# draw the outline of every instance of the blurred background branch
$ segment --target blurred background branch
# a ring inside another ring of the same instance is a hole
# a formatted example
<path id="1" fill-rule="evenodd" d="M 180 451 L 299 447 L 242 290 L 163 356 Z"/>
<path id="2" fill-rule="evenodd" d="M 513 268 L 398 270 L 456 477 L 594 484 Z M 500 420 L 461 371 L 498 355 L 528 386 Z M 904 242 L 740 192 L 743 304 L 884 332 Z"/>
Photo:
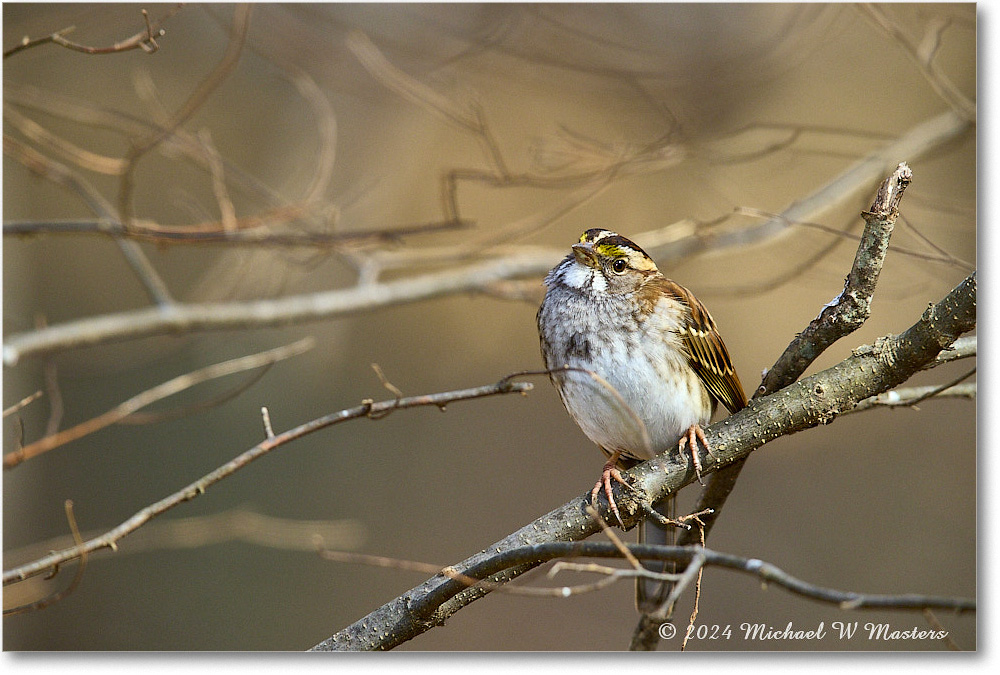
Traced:
<path id="1" fill-rule="evenodd" d="M 70 348 L 138 338 L 171 332 L 263 327 L 323 319 L 404 302 L 414 302 L 453 293 L 486 292 L 500 282 L 543 274 L 564 255 L 561 250 L 533 250 L 523 253 L 491 255 L 495 262 L 390 282 L 274 300 L 207 306 L 172 304 L 169 312 L 146 310 L 81 320 L 73 324 L 50 326 L 32 333 L 12 335 L 4 343 L 4 361 L 9 367 L 25 356 L 54 352 Z M 635 235 L 635 240 L 659 259 L 671 260 L 709 251 L 761 243 L 789 231 L 789 224 L 820 219 L 824 213 L 854 199 L 859 191 L 866 188 L 891 157 L 906 156 L 908 150 L 919 156 L 952 139 L 969 125 L 949 112 L 912 130 L 887 149 L 871 155 L 808 198 L 800 200 L 777 217 L 733 232 L 710 235 L 697 230 L 689 223 L 681 223 L 659 230 Z M 434 262 L 460 261 L 474 255 L 468 251 L 444 257 L 435 250 Z M 10 233 L 25 232 L 26 226 L 10 225 Z M 407 266 L 419 263 L 410 252 Z M 381 267 L 387 264 L 383 255 L 376 264 Z"/>

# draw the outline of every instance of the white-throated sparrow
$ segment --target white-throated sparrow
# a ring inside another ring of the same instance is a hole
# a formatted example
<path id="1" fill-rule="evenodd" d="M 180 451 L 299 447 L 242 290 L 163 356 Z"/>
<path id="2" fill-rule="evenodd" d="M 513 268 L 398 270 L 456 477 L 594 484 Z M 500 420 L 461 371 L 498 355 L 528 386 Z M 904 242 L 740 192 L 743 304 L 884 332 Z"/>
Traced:
<path id="1" fill-rule="evenodd" d="M 602 486 L 614 515 L 622 521 L 611 491 L 611 479 L 624 483 L 618 468 L 631 466 L 675 446 L 688 446 L 700 479 L 699 442 L 710 452 L 701 426 L 708 423 L 719 401 L 732 413 L 746 406 L 747 400 L 724 343 L 710 314 L 690 291 L 661 275 L 652 259 L 637 244 L 612 231 L 597 228 L 586 230 L 567 257 L 545 276 L 547 291 L 537 316 L 542 356 L 566 409 L 588 437 L 598 445 L 609 458 L 590 496 L 595 500 Z"/>

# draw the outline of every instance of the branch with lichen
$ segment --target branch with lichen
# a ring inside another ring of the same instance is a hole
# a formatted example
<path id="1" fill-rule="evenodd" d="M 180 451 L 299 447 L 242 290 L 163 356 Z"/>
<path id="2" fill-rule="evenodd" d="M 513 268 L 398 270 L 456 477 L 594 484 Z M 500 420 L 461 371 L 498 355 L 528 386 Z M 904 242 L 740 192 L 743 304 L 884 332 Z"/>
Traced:
<path id="1" fill-rule="evenodd" d="M 753 400 L 747 408 L 705 430 L 714 455 L 702 454 L 703 475 L 743 458 L 775 438 L 831 422 L 863 400 L 897 386 L 930 363 L 964 333 L 976 326 L 976 276 L 974 272 L 904 332 L 858 349 L 841 363 L 797 382 L 773 394 Z M 440 573 L 316 645 L 316 650 L 388 650 L 442 623 L 461 608 L 490 593 L 489 587 L 467 587 Z M 496 557 L 527 546 L 582 540 L 602 529 L 587 512 L 590 496 L 588 491 L 452 567 L 460 574 L 467 574 Z M 636 495 L 617 486 L 615 495 L 626 529 L 635 526 L 648 514 L 642 505 L 658 501 L 696 480 L 694 465 L 686 452 L 660 455 L 622 474 L 636 490 Z M 536 558 L 509 566 L 487 578 L 491 584 L 505 583 L 544 562 Z"/>

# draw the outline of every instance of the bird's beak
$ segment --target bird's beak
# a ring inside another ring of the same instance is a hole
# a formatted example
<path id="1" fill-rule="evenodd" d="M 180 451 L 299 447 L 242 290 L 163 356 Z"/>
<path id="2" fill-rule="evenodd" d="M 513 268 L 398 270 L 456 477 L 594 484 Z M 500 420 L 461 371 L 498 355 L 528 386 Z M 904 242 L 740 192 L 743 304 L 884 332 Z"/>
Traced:
<path id="1" fill-rule="evenodd" d="M 574 255 L 579 262 L 587 266 L 595 269 L 599 268 L 597 256 L 593 250 L 593 245 L 590 243 L 578 243 L 571 246 Z"/>

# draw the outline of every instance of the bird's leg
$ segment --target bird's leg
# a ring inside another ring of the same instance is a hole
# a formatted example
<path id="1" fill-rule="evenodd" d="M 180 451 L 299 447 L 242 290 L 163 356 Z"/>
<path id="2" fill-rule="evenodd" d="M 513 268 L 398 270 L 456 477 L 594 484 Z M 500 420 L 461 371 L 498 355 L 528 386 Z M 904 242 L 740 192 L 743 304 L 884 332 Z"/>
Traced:
<path id="1" fill-rule="evenodd" d="M 710 456 L 715 457 L 704 433 L 700 425 L 696 424 L 691 426 L 679 440 L 679 448 L 682 453 L 687 445 L 689 448 L 697 478 L 700 484 L 704 485 L 701 474 L 702 465 L 698 452 L 698 443 L 700 442 L 704 447 Z"/>
<path id="2" fill-rule="evenodd" d="M 601 477 L 595 485 L 591 492 L 591 503 L 596 506 L 597 496 L 602 487 L 608 500 L 611 511 L 613 512 L 620 526 L 624 529 L 624 525 L 617 506 L 613 496 L 611 479 L 631 489 L 635 489 L 624 480 L 620 472 L 617 468 L 617 462 L 623 451 L 614 451 L 610 456 L 602 471 Z"/>

